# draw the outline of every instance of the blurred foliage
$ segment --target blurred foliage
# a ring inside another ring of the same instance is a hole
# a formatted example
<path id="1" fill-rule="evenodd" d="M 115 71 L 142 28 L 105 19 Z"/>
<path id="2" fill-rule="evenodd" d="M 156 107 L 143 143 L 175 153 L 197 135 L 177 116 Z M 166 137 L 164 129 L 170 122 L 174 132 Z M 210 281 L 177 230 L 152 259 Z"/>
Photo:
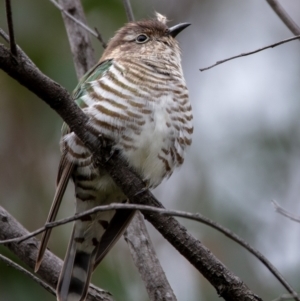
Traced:
<path id="1" fill-rule="evenodd" d="M 136 19 L 151 17 L 154 11 L 165 13 L 172 23 L 188 21 L 193 25 L 179 38 L 183 54 L 183 67 L 189 88 L 195 116 L 195 128 L 194 141 L 183 167 L 154 192 L 167 207 L 194 212 L 200 212 L 234 231 L 262 252 L 279 268 L 290 283 L 299 291 L 299 247 L 297 243 L 300 232 L 300 226 L 274 213 L 270 203 L 272 197 L 295 212 L 299 211 L 300 173 L 300 126 L 299 122 L 300 102 L 300 67 L 299 46 L 296 42 L 243 59 L 233 61 L 203 73 L 198 69 L 223 58 L 260 47 L 291 36 L 288 30 L 264 1 L 227 1 L 209 0 L 166 1 L 156 0 L 140 1 L 134 0 L 133 7 Z M 18 219 L 29 231 L 44 225 L 55 189 L 56 174 L 60 155 L 58 143 L 62 121 L 59 116 L 33 94 L 0 71 L 0 87 L 1 91 L 0 108 L 0 204 Z M 12 1 L 15 32 L 17 42 L 40 69 L 71 92 L 76 85 L 77 81 L 67 38 L 60 12 L 47 0 L 27 0 L 23 1 Z M 201 240 L 227 266 L 265 300 L 271 300 L 285 292 L 276 280 L 255 258 L 233 242 L 208 227 L 189 221 L 181 220 L 191 233 Z M 129 252 L 124 241 L 120 241 L 95 272 L 93 282 L 112 293 L 117 301 L 148 300 L 145 288 L 130 258 Z M 179 300 L 218 300 L 217 292 L 149 225 L 150 232 L 162 265 Z M 0 300 L 11 301 L 43 300 L 52 301 L 56 299 L 25 276 L 0 262 Z M 82 0 L 89 25 L 98 28 L 106 41 L 127 21 L 121 0 L 100 1 Z M 59 256 L 64 257 L 71 225 L 54 230 L 50 244 L 51 250 Z M 59 217 L 73 214 L 73 188 L 70 184 Z M 300 25 L 299 3 L 291 0 L 287 9 Z M 7 30 L 3 0 L 0 4 L 0 27 Z M 96 55 L 100 58 L 102 51 L 99 42 L 93 38 Z M 0 246 L 1 253 L 19 262 L 5 247 Z"/>

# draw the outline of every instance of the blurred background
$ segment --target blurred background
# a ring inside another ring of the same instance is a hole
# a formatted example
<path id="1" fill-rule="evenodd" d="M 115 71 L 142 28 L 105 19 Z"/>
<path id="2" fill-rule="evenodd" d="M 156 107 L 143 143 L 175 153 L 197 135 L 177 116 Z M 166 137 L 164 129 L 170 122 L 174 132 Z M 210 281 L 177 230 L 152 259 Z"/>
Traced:
<path id="1" fill-rule="evenodd" d="M 198 70 L 221 59 L 255 49 L 293 36 L 265 1 L 169 0 L 136 0 L 131 2 L 136 19 L 152 17 L 155 11 L 166 14 L 171 25 L 181 22 L 189 22 L 193 24 L 178 37 L 182 50 L 183 67 L 195 116 L 193 143 L 187 154 L 184 166 L 154 192 L 158 199 L 168 208 L 201 213 L 235 232 L 264 254 L 277 267 L 296 290 L 300 291 L 300 264 L 299 247 L 300 225 L 275 213 L 271 203 L 272 198 L 289 210 L 300 215 L 300 54 L 300 42 L 296 41 L 250 56 L 231 61 L 204 72 Z M 0 204 L 14 216 L 30 231 L 42 226 L 46 219 L 55 189 L 55 181 L 60 155 L 59 147 L 60 131 L 62 119 L 42 101 L 0 70 Z M 41 70 L 71 92 L 76 85 L 77 81 L 66 34 L 60 13 L 48 0 L 27 0 L 23 1 L 12 1 L 15 32 L 17 42 Z M 272 300 L 286 292 L 283 288 L 264 266 L 244 249 L 214 230 L 196 222 L 180 220 L 192 234 L 202 241 L 220 260 L 264 300 Z M 145 288 L 131 259 L 126 244 L 122 238 L 95 272 L 93 278 L 94 284 L 110 291 L 118 301 L 148 301 Z M 204 300 L 220 300 L 213 287 L 147 223 L 157 253 L 168 278 L 179 300 L 189 301 Z M 13 301 L 39 300 L 54 301 L 55 297 L 46 292 L 30 279 L 0 262 L 0 300 Z M 89 25 L 98 29 L 107 41 L 127 20 L 121 0 L 102 1 L 84 0 L 83 2 Z M 71 229 L 70 225 L 54 230 L 50 243 L 50 249 L 60 257 L 64 256 Z M 60 218 L 74 214 L 73 188 L 70 184 L 59 214 Z M 300 2 L 296 0 L 281 1 L 293 19 L 300 25 Z M 0 27 L 6 29 L 4 0 L 0 3 Z M 93 42 L 98 58 L 103 53 L 99 42 L 93 38 Z M 0 253 L 17 260 L 6 248 L 0 246 Z"/>

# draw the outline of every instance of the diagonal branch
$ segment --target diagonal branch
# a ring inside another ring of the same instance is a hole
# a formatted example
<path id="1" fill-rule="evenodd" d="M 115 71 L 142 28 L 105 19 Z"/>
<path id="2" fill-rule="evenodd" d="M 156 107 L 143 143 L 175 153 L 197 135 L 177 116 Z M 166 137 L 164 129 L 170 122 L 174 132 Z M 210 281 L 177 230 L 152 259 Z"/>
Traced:
<path id="1" fill-rule="evenodd" d="M 292 295 L 288 294 L 284 294 L 280 296 L 279 297 L 271 301 L 280 301 L 289 300 L 293 300 L 294 298 Z"/>
<path id="2" fill-rule="evenodd" d="M 277 0 L 266 0 L 271 7 L 278 16 L 283 22 L 291 31 L 294 35 L 300 35 L 300 28 L 297 24 L 286 11 Z"/>
<path id="3" fill-rule="evenodd" d="M 275 211 L 286 217 L 287 217 L 292 220 L 297 222 L 300 223 L 300 216 L 294 214 L 288 211 L 281 206 L 274 200 L 272 200 L 272 203 L 275 209 Z"/>
<path id="4" fill-rule="evenodd" d="M 86 21 L 83 9 L 79 0 L 58 0 L 62 8 L 62 15 L 65 25 L 73 57 L 75 68 L 77 75 L 78 80 L 90 69 L 94 66 L 96 62 L 95 60 L 94 51 L 91 45 L 91 41 L 89 35 L 87 31 L 83 29 L 82 25 L 86 25 Z M 74 26 L 74 24 L 78 24 L 79 21 L 82 26 Z M 70 19 L 70 14 L 74 18 Z M 74 19 L 77 19 L 76 23 L 74 23 Z M 50 1 L 54 3 L 56 1 Z M 65 13 L 68 12 L 68 15 Z"/>
<path id="5" fill-rule="evenodd" d="M 45 282 L 30 272 L 19 265 L 12 261 L 6 257 L 0 254 L 0 261 L 4 262 L 6 265 L 11 267 L 21 272 L 27 276 L 32 279 L 49 292 L 55 296 L 56 294 L 55 290 Z"/>
<path id="6" fill-rule="evenodd" d="M 106 44 L 97 28 L 95 28 L 95 31 L 88 26 L 84 23 L 78 19 L 76 18 L 67 11 L 59 4 L 54 0 L 48 0 L 55 6 L 64 14 L 73 21 L 84 29 L 95 37 L 99 40 L 103 48 L 106 48 Z"/>
<path id="7" fill-rule="evenodd" d="M 21 243 L 17 242 L 13 242 L 6 244 L 7 248 L 11 250 L 22 262 L 32 269 L 34 268 L 38 249 L 38 242 L 36 238 L 32 238 Z M 41 278 L 53 288 L 56 287 L 57 282 L 58 278 L 62 265 L 62 260 L 61 260 L 49 251 L 47 250 L 44 257 L 43 261 L 38 274 Z M 23 236 L 28 234 L 28 231 L 4 209 L 0 205 L 0 239 L 3 240 Z M 94 286 L 90 286 L 87 301 L 114 301 L 110 295 L 110 294 Z"/>
<path id="8" fill-rule="evenodd" d="M 17 56 L 17 49 L 15 41 L 13 25 L 12 15 L 11 2 L 10 0 L 6 0 L 6 11 L 8 28 L 9 32 L 10 42 L 10 50 L 12 54 L 12 55 Z"/>
<path id="9" fill-rule="evenodd" d="M 275 47 L 286 43 L 292 41 L 299 39 L 300 39 L 300 35 L 294 37 L 292 37 L 275 43 L 258 49 L 248 52 L 237 55 L 234 56 L 223 60 L 218 61 L 214 64 L 210 66 L 203 68 L 199 69 L 201 72 L 212 68 L 216 66 L 231 60 L 242 57 L 251 55 L 262 51 L 270 48 L 274 48 Z"/>
<path id="10" fill-rule="evenodd" d="M 0 244 L 5 244 L 13 242 L 17 242 L 19 243 L 24 241 L 39 234 L 47 229 L 56 227 L 82 218 L 83 217 L 104 211 L 124 209 L 129 210 L 139 210 L 143 212 L 159 213 L 161 215 L 174 216 L 181 217 L 200 222 L 209 226 L 215 229 L 231 239 L 246 249 L 265 265 L 269 270 L 288 291 L 292 291 L 296 294 L 276 268 L 272 264 L 266 257 L 233 232 L 217 223 L 198 213 L 192 213 L 175 210 L 167 210 L 163 208 L 159 208 L 143 205 L 125 204 L 113 203 L 113 204 L 95 207 L 91 209 L 78 214 L 74 216 L 69 217 L 46 224 L 45 226 L 32 232 L 25 236 L 1 241 L 0 239 Z M 149 246 L 150 241 L 145 244 L 145 240 L 148 240 L 148 233 L 143 231 L 139 231 L 140 229 L 146 227 L 140 217 L 133 221 L 136 227 L 132 227 L 131 232 L 127 231 L 125 239 L 128 240 L 131 251 L 134 251 L 138 254 L 133 254 L 133 257 L 139 269 L 142 269 L 145 274 L 141 276 L 144 278 L 149 279 L 149 270 L 156 265 L 156 256 Z M 153 259 L 154 263 L 146 262 L 148 265 L 147 270 L 146 268 L 143 255 L 147 254 Z M 157 282 L 157 278 L 150 283 L 150 286 Z M 160 290 L 161 285 L 157 286 Z M 154 254 L 149 254 L 151 252 Z M 167 284 L 165 286 L 167 289 Z"/>
<path id="11" fill-rule="evenodd" d="M 123 0 L 123 4 L 125 9 L 126 15 L 129 22 L 133 22 L 134 20 L 134 16 L 131 5 L 130 0 Z"/>

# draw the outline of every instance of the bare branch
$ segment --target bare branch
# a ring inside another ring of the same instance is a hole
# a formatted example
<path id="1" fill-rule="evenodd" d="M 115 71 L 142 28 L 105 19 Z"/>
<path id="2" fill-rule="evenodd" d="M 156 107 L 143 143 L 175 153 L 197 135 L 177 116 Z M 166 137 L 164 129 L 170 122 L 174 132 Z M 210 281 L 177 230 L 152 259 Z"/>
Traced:
<path id="1" fill-rule="evenodd" d="M 300 35 L 300 28 L 297 24 L 290 16 L 280 4 L 277 0 L 266 0 L 271 7 L 278 16 L 291 31 L 294 35 Z"/>
<path id="2" fill-rule="evenodd" d="M 129 22 L 133 22 L 134 21 L 134 17 L 131 5 L 130 0 L 123 0 L 123 2 L 127 18 Z"/>
<path id="3" fill-rule="evenodd" d="M 91 68 L 95 65 L 95 58 L 93 49 L 91 46 L 91 42 L 90 37 L 87 31 L 86 21 L 84 13 L 81 4 L 79 0 L 59 0 L 60 6 L 55 0 L 49 0 L 62 11 L 62 15 L 65 25 L 67 32 L 68 37 L 70 44 L 78 80 Z M 79 25 L 81 26 L 74 26 L 74 22 Z"/>
<path id="4" fill-rule="evenodd" d="M 133 259 L 145 284 L 150 300 L 176 301 L 177 299 L 170 285 L 155 253 L 154 248 L 144 222 L 144 219 L 140 212 L 137 212 L 124 234 L 125 239 L 129 247 Z"/>
<path id="5" fill-rule="evenodd" d="M 44 257 L 40 268 L 38 274 L 41 278 L 53 288 L 56 287 L 57 282 L 60 271 L 62 267 L 62 260 L 57 257 L 49 251 L 47 250 Z M 36 238 L 32 238 L 21 243 L 16 242 L 9 243 L 5 245 L 23 262 L 32 269 L 34 268 L 38 249 L 38 242 Z M 4 209 L 0 205 L 0 239 L 5 240 L 18 237 L 25 236 L 28 234 L 28 231 Z M 114 301 L 110 295 L 110 294 L 92 285 L 90 285 L 87 301 Z"/>
<path id="6" fill-rule="evenodd" d="M 98 39 L 103 47 L 104 49 L 106 46 L 106 45 L 101 35 L 98 30 L 98 29 L 95 28 L 95 31 L 88 26 L 83 22 L 78 19 L 72 15 L 59 4 L 54 0 L 48 0 L 52 3 L 64 14 L 69 18 L 86 30 L 88 32 Z"/>
<path id="7" fill-rule="evenodd" d="M 275 209 L 275 211 L 286 217 L 287 217 L 292 220 L 300 223 L 300 216 L 295 215 L 290 212 L 286 210 L 282 207 L 274 200 L 272 200 L 272 203 Z"/>
<path id="8" fill-rule="evenodd" d="M 9 43 L 9 37 L 0 27 L 0 35 L 5 41 Z"/>
<path id="9" fill-rule="evenodd" d="M 98 206 L 93 208 L 76 215 L 52 222 L 47 224 L 43 227 L 23 237 L 19 237 L 7 240 L 1 241 L 0 240 L 0 244 L 7 243 L 16 242 L 20 243 L 44 231 L 48 228 L 52 228 L 80 219 L 85 216 L 91 215 L 101 211 L 118 210 L 118 209 L 129 210 L 133 209 L 142 211 L 143 215 L 146 212 L 155 212 L 161 214 L 159 215 L 176 216 L 181 217 L 197 221 L 205 224 L 217 230 L 236 242 L 247 250 L 263 263 L 269 270 L 289 292 L 297 296 L 297 293 L 293 289 L 287 282 L 276 268 L 272 264 L 269 260 L 258 251 L 251 246 L 245 241 L 230 230 L 211 220 L 198 213 L 194 213 L 196 214 L 175 210 L 167 210 L 163 208 L 159 208 L 148 206 L 143 205 L 125 204 L 114 203 L 110 205 Z M 129 236 L 134 237 L 133 234 L 129 234 Z"/>
<path id="10" fill-rule="evenodd" d="M 0 253 L 0 260 L 4 262 L 7 265 L 21 272 L 27 276 L 32 279 L 40 285 L 49 292 L 55 296 L 56 294 L 55 290 L 45 282 L 19 265 L 2 255 Z"/>
<path id="11" fill-rule="evenodd" d="M 108 46 L 107 45 L 103 38 L 102 37 L 101 33 L 100 33 L 96 27 L 95 26 L 95 30 L 98 36 L 98 40 L 99 40 L 101 44 L 104 49 Z"/>
<path id="12" fill-rule="evenodd" d="M 17 56 L 17 49 L 15 41 L 13 25 L 12 15 L 11 2 L 10 0 L 6 0 L 6 12 L 8 28 L 9 32 L 10 42 L 10 50 L 12 55 Z"/>
<path id="13" fill-rule="evenodd" d="M 50 228 L 54 228 L 80 219 L 87 216 L 100 212 L 115 210 L 139 210 L 143 212 L 158 213 L 161 215 L 171 216 L 175 216 L 185 218 L 196 221 L 201 222 L 214 228 L 218 230 L 223 233 L 229 237 L 233 236 L 231 232 L 220 225 L 203 216 L 198 213 L 192 213 L 176 210 L 168 210 L 162 207 L 160 208 L 145 205 L 112 203 L 108 205 L 97 206 L 72 216 L 68 217 L 49 223 L 42 227 L 32 232 L 27 235 L 22 237 L 18 237 L 7 240 L 1 241 L 0 239 L 0 244 L 5 244 L 13 242 L 22 242 L 39 234 Z M 234 238 L 235 241 L 242 240 Z"/>
<path id="14" fill-rule="evenodd" d="M 231 60 L 242 57 L 254 54 L 260 52 L 269 48 L 273 48 L 275 47 L 286 43 L 292 41 L 299 39 L 300 39 L 300 35 L 298 35 L 298 36 L 286 39 L 278 42 L 261 48 L 248 52 L 237 55 L 223 60 L 218 61 L 214 64 L 208 67 L 203 68 L 199 69 L 201 72 L 212 68 L 216 66 Z"/>
<path id="15" fill-rule="evenodd" d="M 72 100 L 70 96 L 65 89 L 45 75 L 27 60 L 26 56 L 20 49 L 16 65 L 9 54 L 9 50 L 4 46 L 0 44 L 0 68 L 33 92 L 43 100 L 57 112 L 93 154 L 95 166 L 106 170 L 129 199 L 131 203 L 153 206 L 163 208 L 161 204 L 157 201 L 149 191 L 138 194 L 144 187 L 144 183 L 133 171 L 128 168 L 123 160 L 116 152 L 112 156 L 110 148 L 104 147 L 102 140 L 106 141 L 106 145 L 110 145 L 110 141 L 96 137 L 89 125 L 88 118 L 77 106 Z M 262 300 L 257 296 L 236 276 L 223 265 L 200 241 L 196 239 L 181 225 L 174 218 L 156 214 L 145 213 L 144 215 L 171 244 L 215 287 L 219 295 L 226 300 L 235 301 L 258 300 Z"/>
<path id="16" fill-rule="evenodd" d="M 271 301 L 278 301 L 291 300 L 295 298 L 291 295 L 289 294 L 288 294 L 284 294 L 280 296 L 279 297 Z"/>

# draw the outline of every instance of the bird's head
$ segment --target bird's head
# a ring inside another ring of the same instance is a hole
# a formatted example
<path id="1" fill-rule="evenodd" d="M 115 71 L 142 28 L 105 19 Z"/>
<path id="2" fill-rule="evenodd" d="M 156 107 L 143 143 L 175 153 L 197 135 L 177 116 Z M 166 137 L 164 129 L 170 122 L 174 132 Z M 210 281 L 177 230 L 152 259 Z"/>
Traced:
<path id="1" fill-rule="evenodd" d="M 139 59 L 168 58 L 169 56 L 173 56 L 179 59 L 180 55 L 180 50 L 177 42 L 175 38 L 181 31 L 190 25 L 189 23 L 181 23 L 169 28 L 167 25 L 167 18 L 159 13 L 156 13 L 156 19 L 144 20 L 129 23 L 116 32 L 115 36 L 110 40 L 106 49 L 102 56 L 101 61 L 112 58 L 127 57 Z"/>

